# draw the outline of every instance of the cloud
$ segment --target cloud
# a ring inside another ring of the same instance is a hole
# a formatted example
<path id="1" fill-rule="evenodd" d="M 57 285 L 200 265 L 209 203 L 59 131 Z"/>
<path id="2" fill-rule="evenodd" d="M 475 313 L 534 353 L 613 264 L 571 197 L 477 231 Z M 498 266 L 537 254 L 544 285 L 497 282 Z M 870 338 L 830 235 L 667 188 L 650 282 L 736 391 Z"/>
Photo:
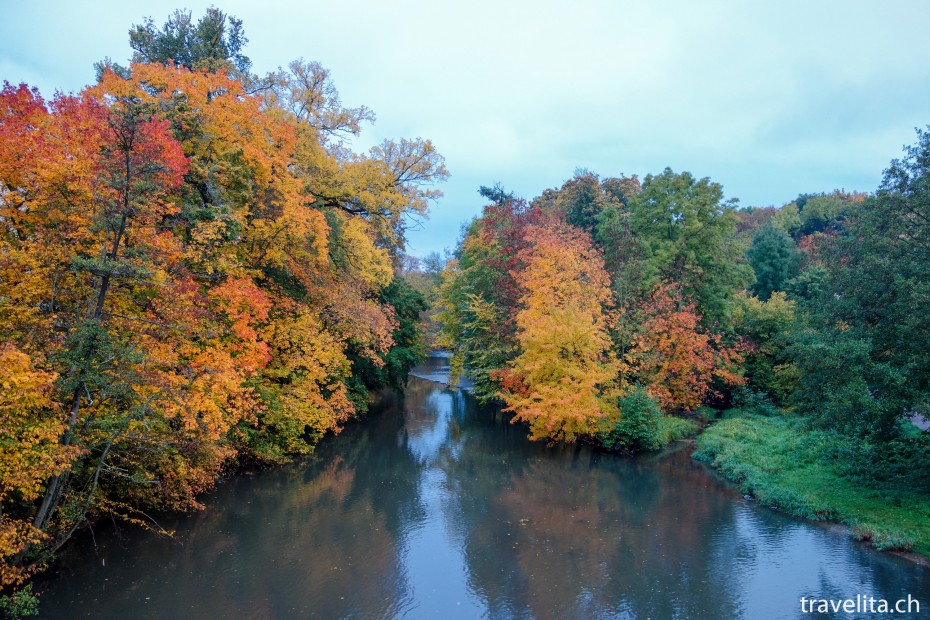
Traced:
<path id="1" fill-rule="evenodd" d="M 257 3 L 224 1 L 222 9 L 243 19 L 255 70 L 267 71 L 298 57 L 317 60 L 329 68 L 347 106 L 367 105 L 377 112 L 377 121 L 357 143 L 362 148 L 388 137 L 430 137 L 447 159 L 452 176 L 430 222 L 411 235 L 411 250 L 421 254 L 453 244 L 461 223 L 481 210 L 477 186 L 498 181 L 529 198 L 565 180 L 579 164 L 605 175 L 659 172 L 667 165 L 718 181 L 744 204 L 782 204 L 802 192 L 844 188 L 873 191 L 887 162 L 914 139 L 913 128 L 930 122 L 924 103 L 930 99 L 930 40 L 924 34 L 930 6 L 921 0 L 892 2 L 787 0 L 780 3 L 604 0 L 443 3 L 430 0 L 296 3 L 284 0 Z M 102 1 L 59 3 L 40 1 L 7 6 L 0 30 L 0 68 L 4 78 L 36 84 L 48 95 L 53 89 L 76 90 L 93 78 L 92 63 L 108 55 L 119 61 L 128 57 L 127 29 L 149 15 L 161 23 L 177 6 L 172 3 Z M 184 3 L 198 16 L 211 2 Z"/>

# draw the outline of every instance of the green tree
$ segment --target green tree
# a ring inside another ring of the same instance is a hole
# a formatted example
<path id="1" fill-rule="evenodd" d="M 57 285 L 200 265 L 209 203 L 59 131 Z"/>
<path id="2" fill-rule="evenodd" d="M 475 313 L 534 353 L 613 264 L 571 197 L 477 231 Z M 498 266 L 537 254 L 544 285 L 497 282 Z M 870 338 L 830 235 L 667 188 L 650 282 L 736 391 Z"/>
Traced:
<path id="1" fill-rule="evenodd" d="M 828 230 L 835 227 L 840 223 L 852 206 L 859 203 L 866 197 L 862 193 L 848 193 L 838 190 L 830 194 L 812 195 L 807 195 L 801 203 L 804 207 L 799 207 L 800 222 L 799 235 L 807 235 Z"/>
<path id="2" fill-rule="evenodd" d="M 132 61 L 138 63 L 153 63 L 166 64 L 170 62 L 191 69 L 214 71 L 224 67 L 231 68 L 246 76 L 251 66 L 250 59 L 241 53 L 247 41 L 242 26 L 242 21 L 211 6 L 195 25 L 190 11 L 177 10 L 170 16 L 161 29 L 157 28 L 152 18 L 147 18 L 143 24 L 134 25 L 129 31 L 130 45 L 133 51 Z"/>
<path id="3" fill-rule="evenodd" d="M 596 232 L 596 240 L 603 249 L 605 265 L 611 276 L 611 286 L 621 307 L 645 293 L 648 268 L 645 259 L 647 250 L 641 240 L 633 233 L 630 211 L 622 205 L 612 205 L 601 211 Z"/>
<path id="4" fill-rule="evenodd" d="M 555 210 L 569 224 L 580 228 L 593 235 L 605 210 L 613 208 L 625 209 L 630 197 L 640 190 L 638 179 L 634 177 L 613 177 L 601 179 L 598 174 L 579 167 L 571 179 L 567 180 L 558 190 L 547 190 L 533 202 L 543 210 Z"/>
<path id="5" fill-rule="evenodd" d="M 884 444 L 900 436 L 900 422 L 914 411 L 927 411 L 930 406 L 930 369 L 926 363 L 926 346 L 930 339 L 930 325 L 926 311 L 930 298 L 930 176 L 930 133 L 918 130 L 918 143 L 906 149 L 904 158 L 892 161 L 874 198 L 861 200 L 856 194 L 845 203 L 833 234 L 814 233 L 801 240 L 811 265 L 788 285 L 806 312 L 808 325 L 797 330 L 790 352 L 798 367 L 800 387 L 794 398 L 799 408 L 818 421 L 871 442 Z M 817 205 L 818 197 L 809 197 L 801 214 Z"/>
<path id="6" fill-rule="evenodd" d="M 793 241 L 784 233 L 778 230 L 774 226 L 766 225 L 761 228 L 754 237 L 751 247 L 747 251 L 749 262 L 755 273 L 755 282 L 750 289 L 763 301 L 767 300 L 774 291 L 785 291 L 788 280 L 794 276 L 798 266 L 799 260 Z"/>
<path id="7" fill-rule="evenodd" d="M 770 222 L 776 229 L 793 237 L 802 225 L 799 211 L 796 203 L 792 202 L 785 205 L 779 209 L 777 209 Z"/>
<path id="8" fill-rule="evenodd" d="M 886 369 L 880 376 L 892 379 L 869 385 L 874 398 L 896 403 L 892 408 L 881 408 L 890 418 L 901 417 L 914 410 L 927 412 L 930 407 L 930 366 L 926 363 L 927 345 L 930 340 L 930 322 L 927 309 L 930 305 L 930 146 L 930 131 L 918 131 L 918 143 L 907 148 L 904 157 L 892 161 L 874 198 L 854 204 L 848 211 L 842 233 L 832 249 L 834 300 L 830 308 L 848 329 L 869 342 L 869 357 L 873 365 Z M 876 421 L 879 428 L 887 429 L 891 420 Z"/>
<path id="9" fill-rule="evenodd" d="M 607 450 L 645 451 L 656 450 L 662 447 L 659 431 L 659 423 L 661 412 L 659 405 L 643 386 L 638 386 L 629 393 L 616 399 L 616 408 L 599 421 L 598 439 Z"/>
<path id="10" fill-rule="evenodd" d="M 610 204 L 610 196 L 603 191 L 598 175 L 585 169 L 580 169 L 575 171 L 574 177 L 565 182 L 559 191 L 554 205 L 564 216 L 566 222 L 592 234 L 597 223 L 599 214 Z"/>
<path id="11" fill-rule="evenodd" d="M 406 384 L 409 371 L 424 358 L 426 349 L 421 328 L 421 313 L 429 309 L 424 294 L 412 287 L 405 278 L 396 276 L 381 294 L 381 301 L 393 308 L 397 324 L 392 333 L 394 345 L 387 353 L 380 355 L 381 363 L 377 364 L 368 357 L 358 356 L 353 358 L 354 378 L 363 383 L 365 388 L 363 392 L 366 397 L 369 390 L 378 389 L 385 386 L 401 390 Z"/>
<path id="12" fill-rule="evenodd" d="M 766 301 L 741 293 L 736 295 L 733 313 L 734 329 L 749 346 L 744 356 L 744 369 L 749 389 L 765 391 L 777 404 L 785 404 L 797 387 L 798 370 L 796 365 L 787 358 L 786 351 L 791 343 L 791 335 L 796 328 L 797 314 L 797 303 L 789 300 L 784 292 L 774 292 Z"/>
<path id="13" fill-rule="evenodd" d="M 789 352 L 798 369 L 799 384 L 793 400 L 800 410 L 823 426 L 832 428 L 864 440 L 884 442 L 897 435 L 897 423 L 907 409 L 908 401 L 904 397 L 907 377 L 891 364 L 873 359 L 874 341 L 861 331 L 835 325 L 813 327 L 803 326 L 793 337 L 794 342 Z"/>
<path id="14" fill-rule="evenodd" d="M 643 182 L 641 191 L 630 198 L 631 225 L 633 234 L 640 239 L 645 251 L 649 283 L 653 285 L 662 280 L 677 282 L 685 295 L 694 298 L 702 315 L 710 325 L 725 318 L 732 293 L 748 285 L 752 276 L 743 254 L 745 250 L 734 239 L 738 223 L 734 200 L 724 200 L 722 187 L 706 178 L 696 180 L 689 172 L 675 173 L 667 167 L 659 176 L 648 175 Z"/>
<path id="15" fill-rule="evenodd" d="M 446 264 L 439 290 L 440 308 L 438 319 L 442 326 L 439 344 L 453 351 L 452 366 L 453 381 L 466 372 L 473 381 L 477 398 L 486 402 L 495 398 L 499 386 L 490 373 L 505 366 L 515 356 L 516 344 L 512 315 L 516 304 L 516 285 L 511 274 L 499 267 L 515 259 L 515 249 L 501 244 L 491 232 L 487 220 L 476 220 L 470 226 L 457 251 L 457 256 Z M 501 205 L 501 211 L 507 210 L 511 203 Z"/>
<path id="16" fill-rule="evenodd" d="M 493 186 L 480 186 L 478 192 L 483 197 L 495 204 L 502 205 L 515 199 L 514 192 L 507 192 L 500 182 L 496 182 Z"/>

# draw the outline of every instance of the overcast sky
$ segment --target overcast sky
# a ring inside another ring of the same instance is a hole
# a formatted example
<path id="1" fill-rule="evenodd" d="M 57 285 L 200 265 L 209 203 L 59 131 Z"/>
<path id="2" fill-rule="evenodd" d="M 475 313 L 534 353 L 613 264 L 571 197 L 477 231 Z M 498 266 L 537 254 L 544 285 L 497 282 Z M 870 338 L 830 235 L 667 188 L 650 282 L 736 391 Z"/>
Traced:
<path id="1" fill-rule="evenodd" d="M 569 178 L 578 166 L 606 175 L 659 173 L 666 166 L 719 182 L 742 206 L 782 205 L 803 192 L 846 190 L 874 191 L 888 162 L 915 140 L 914 128 L 930 124 L 930 1 L 910 1 L 644 1 L 471 1 L 272 1 L 186 2 L 0 0 L 0 79 L 38 86 L 44 94 L 76 91 L 93 80 L 92 63 L 108 55 L 120 63 L 130 58 L 127 29 L 151 15 L 160 26 L 175 8 L 189 8 L 198 18 L 211 3 L 243 20 L 254 71 L 262 73 L 302 57 L 328 67 L 346 106 L 367 105 L 377 113 L 377 123 L 366 128 L 357 146 L 365 149 L 387 137 L 429 137 L 445 157 L 452 176 L 422 230 L 410 232 L 410 252 L 420 255 L 454 245 L 461 224 L 481 210 L 477 186 L 499 183 L 529 199 Z"/>

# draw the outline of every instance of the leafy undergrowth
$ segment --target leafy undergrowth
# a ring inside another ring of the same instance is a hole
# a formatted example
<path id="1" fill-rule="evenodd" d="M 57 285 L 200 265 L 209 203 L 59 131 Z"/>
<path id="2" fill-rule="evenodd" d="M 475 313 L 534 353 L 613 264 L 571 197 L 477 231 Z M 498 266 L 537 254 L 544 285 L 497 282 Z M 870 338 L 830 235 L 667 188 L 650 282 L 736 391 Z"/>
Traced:
<path id="1" fill-rule="evenodd" d="M 816 520 L 835 520 L 851 526 L 857 538 L 870 541 L 875 548 L 882 550 L 909 550 L 930 556 L 930 496 L 919 488 L 865 484 L 844 472 L 842 455 L 849 445 L 849 440 L 830 432 L 807 428 L 801 420 L 788 417 L 764 417 L 742 412 L 734 412 L 704 431 L 698 439 L 694 458 L 707 462 L 739 485 L 744 492 L 751 494 L 760 502 L 800 517 Z"/>

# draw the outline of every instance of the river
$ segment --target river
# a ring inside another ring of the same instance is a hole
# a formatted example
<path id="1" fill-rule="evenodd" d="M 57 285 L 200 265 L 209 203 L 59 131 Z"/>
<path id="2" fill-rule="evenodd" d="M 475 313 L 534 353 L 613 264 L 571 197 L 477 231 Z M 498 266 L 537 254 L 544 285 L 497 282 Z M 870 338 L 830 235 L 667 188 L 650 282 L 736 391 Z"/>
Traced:
<path id="1" fill-rule="evenodd" d="M 528 442 L 525 429 L 511 424 L 501 412 L 478 406 L 468 394 L 428 379 L 442 378 L 444 358 L 431 358 L 412 375 L 404 398 L 386 398 L 367 419 L 322 442 L 312 460 L 227 480 L 204 499 L 205 510 L 161 523 L 176 532 L 175 539 L 163 539 L 131 527 L 104 524 L 77 539 L 39 586 L 42 618 L 161 619 L 241 618 L 259 620 L 277 618 L 650 618 L 655 619 L 802 618 L 800 597 L 845 599 L 863 595 L 894 600 L 913 596 L 930 613 L 930 570 L 889 554 L 877 553 L 834 529 L 784 516 L 747 500 L 681 449 L 628 459 L 598 452 L 584 446 L 547 446 Z"/>

